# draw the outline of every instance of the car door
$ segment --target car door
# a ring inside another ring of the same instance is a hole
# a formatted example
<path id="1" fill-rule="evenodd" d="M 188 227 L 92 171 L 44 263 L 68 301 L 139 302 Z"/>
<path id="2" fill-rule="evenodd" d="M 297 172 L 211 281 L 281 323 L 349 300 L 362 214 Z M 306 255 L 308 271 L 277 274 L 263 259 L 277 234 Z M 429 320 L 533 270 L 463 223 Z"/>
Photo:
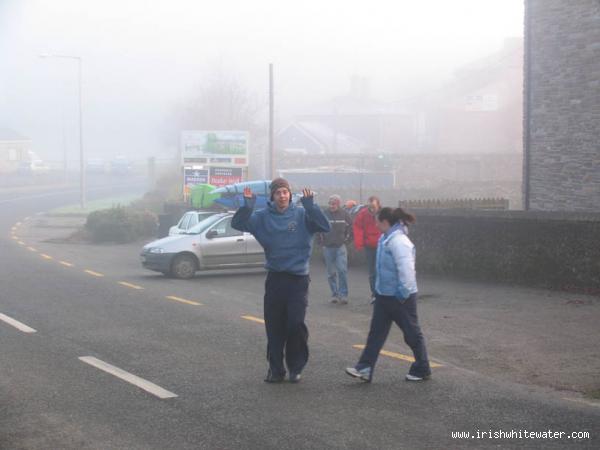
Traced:
<path id="1" fill-rule="evenodd" d="M 232 217 L 228 216 L 219 221 L 209 228 L 203 235 L 200 252 L 202 256 L 202 266 L 208 268 L 239 266 L 246 264 L 246 246 L 244 233 L 234 229 L 230 226 Z"/>
<path id="2" fill-rule="evenodd" d="M 248 233 L 244 233 L 245 240 L 246 246 L 246 259 L 249 265 L 260 265 L 264 264 L 265 258 L 264 254 L 264 250 L 252 234 Z"/>

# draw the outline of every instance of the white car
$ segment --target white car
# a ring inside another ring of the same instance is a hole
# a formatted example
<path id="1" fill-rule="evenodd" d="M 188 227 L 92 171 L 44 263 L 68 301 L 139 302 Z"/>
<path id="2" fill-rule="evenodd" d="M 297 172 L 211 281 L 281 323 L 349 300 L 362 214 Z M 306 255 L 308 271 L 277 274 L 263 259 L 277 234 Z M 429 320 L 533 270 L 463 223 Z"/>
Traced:
<path id="1" fill-rule="evenodd" d="M 36 174 L 45 174 L 49 172 L 50 172 L 50 168 L 43 160 L 39 159 L 36 159 L 31 161 L 31 171 Z"/>
<path id="2" fill-rule="evenodd" d="M 204 220 L 186 232 L 179 235 L 169 236 L 149 243 L 144 246 L 140 255 L 143 267 L 155 271 L 181 279 L 188 279 L 193 277 L 197 271 L 223 269 L 263 267 L 265 259 L 263 249 L 258 242 L 251 234 L 233 229 L 231 225 L 233 213 L 217 213 Z"/>
<path id="3" fill-rule="evenodd" d="M 182 217 L 176 225 L 172 226 L 169 230 L 169 236 L 173 236 L 185 233 L 190 229 L 196 225 L 203 220 L 217 213 L 214 211 L 187 211 Z"/>

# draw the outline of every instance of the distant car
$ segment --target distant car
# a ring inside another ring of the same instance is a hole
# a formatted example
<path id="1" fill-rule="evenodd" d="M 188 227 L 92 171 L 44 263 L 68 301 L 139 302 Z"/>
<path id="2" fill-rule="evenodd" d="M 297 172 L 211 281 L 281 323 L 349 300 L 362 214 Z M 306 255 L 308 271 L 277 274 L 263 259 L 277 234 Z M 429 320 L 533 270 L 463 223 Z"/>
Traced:
<path id="1" fill-rule="evenodd" d="M 19 162 L 17 169 L 17 173 L 24 175 L 32 175 L 45 174 L 49 172 L 50 168 L 43 160 L 39 159 L 32 160 L 24 160 Z"/>
<path id="2" fill-rule="evenodd" d="M 172 226 L 169 230 L 169 236 L 177 235 L 184 233 L 191 228 L 195 226 L 200 222 L 205 219 L 217 213 L 216 211 L 189 211 L 184 214 L 176 225 Z"/>
<path id="3" fill-rule="evenodd" d="M 35 174 L 44 174 L 50 172 L 50 168 L 43 160 L 39 159 L 36 159 L 31 162 L 31 171 Z"/>
<path id="4" fill-rule="evenodd" d="M 106 169 L 106 164 L 104 160 L 100 159 L 88 159 L 86 163 L 86 171 L 89 173 L 104 173 Z"/>
<path id="5" fill-rule="evenodd" d="M 17 173 L 20 175 L 31 175 L 32 173 L 31 161 L 21 160 L 23 161 L 19 161 L 17 168 Z"/>
<path id="6" fill-rule="evenodd" d="M 251 234 L 236 230 L 231 227 L 233 212 L 216 214 L 209 217 L 190 229 L 184 234 L 166 237 L 149 243 L 144 246 L 140 255 L 143 267 L 155 271 L 181 279 L 188 279 L 193 277 L 197 271 L 232 268 L 261 267 L 264 263 L 264 252 L 261 246 Z"/>
<path id="7" fill-rule="evenodd" d="M 112 174 L 128 174 L 132 171 L 132 167 L 131 163 L 126 157 L 120 156 L 113 159 L 110 164 L 110 170 Z"/>

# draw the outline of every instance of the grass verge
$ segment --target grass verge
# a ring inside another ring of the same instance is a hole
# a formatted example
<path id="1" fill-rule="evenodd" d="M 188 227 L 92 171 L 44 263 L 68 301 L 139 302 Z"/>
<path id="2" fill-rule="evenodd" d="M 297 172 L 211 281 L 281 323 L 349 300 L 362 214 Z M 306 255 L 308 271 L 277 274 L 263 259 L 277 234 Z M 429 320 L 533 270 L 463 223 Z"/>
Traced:
<path id="1" fill-rule="evenodd" d="M 87 202 L 86 206 L 83 210 L 78 203 L 61 207 L 51 210 L 46 213 L 47 216 L 60 217 L 85 217 L 90 213 L 99 210 L 106 209 L 118 206 L 127 206 L 134 201 L 139 199 L 141 195 L 129 194 L 124 196 L 113 197 L 97 200 Z"/>

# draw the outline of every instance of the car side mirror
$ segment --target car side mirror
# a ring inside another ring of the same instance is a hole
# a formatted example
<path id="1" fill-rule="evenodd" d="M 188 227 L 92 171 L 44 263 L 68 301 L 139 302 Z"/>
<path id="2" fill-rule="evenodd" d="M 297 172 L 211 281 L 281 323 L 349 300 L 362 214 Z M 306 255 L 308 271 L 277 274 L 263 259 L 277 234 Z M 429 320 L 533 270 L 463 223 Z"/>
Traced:
<path id="1" fill-rule="evenodd" d="M 215 230 L 209 230 L 206 234 L 206 238 L 208 239 L 212 239 L 218 236 L 218 232 Z"/>

